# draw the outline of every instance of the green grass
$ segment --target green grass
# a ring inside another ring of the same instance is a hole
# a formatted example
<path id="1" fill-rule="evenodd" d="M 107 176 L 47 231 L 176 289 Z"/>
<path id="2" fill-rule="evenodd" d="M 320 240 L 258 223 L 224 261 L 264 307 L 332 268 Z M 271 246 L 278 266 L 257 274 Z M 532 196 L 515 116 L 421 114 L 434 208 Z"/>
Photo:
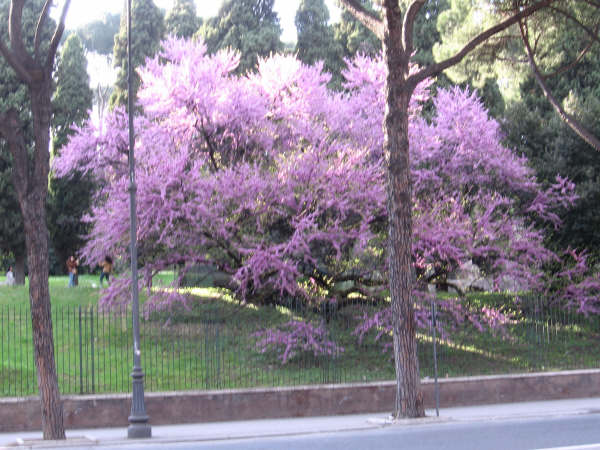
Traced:
<path id="1" fill-rule="evenodd" d="M 195 297 L 189 310 L 180 307 L 168 312 L 154 312 L 142 314 L 142 360 L 148 391 L 229 388 L 385 380 L 395 378 L 391 353 L 382 351 L 382 342 L 374 342 L 374 330 L 361 343 L 352 332 L 364 311 L 358 307 L 343 309 L 328 324 L 329 336 L 345 349 L 334 358 L 304 352 L 282 366 L 275 355 L 256 351 L 254 332 L 284 323 L 299 315 L 289 308 L 242 305 L 216 289 L 194 288 L 187 291 Z M 454 328 L 436 341 L 440 377 L 599 367 L 600 357 L 600 321 L 551 310 L 542 318 L 527 311 L 506 328 L 505 335 L 478 332 L 471 325 Z M 116 313 L 98 312 L 96 306 L 99 293 L 97 276 L 82 275 L 77 288 L 67 288 L 68 277 L 51 277 L 50 283 L 57 366 L 61 393 L 97 392 L 129 392 L 132 360 L 131 312 L 126 310 Z M 0 396 L 31 395 L 36 392 L 35 372 L 33 362 L 27 287 L 0 287 Z M 418 334 L 421 375 L 433 377 L 433 340 L 429 331 Z M 478 294 L 469 298 L 472 305 L 501 305 L 507 298 L 487 294 Z M 173 273 L 163 273 L 159 279 L 166 283 L 173 279 Z M 316 324 L 322 319 L 319 315 L 308 313 Z"/>
<path id="2" fill-rule="evenodd" d="M 68 276 L 54 276 L 50 277 L 49 282 L 51 301 L 52 305 L 83 305 L 96 304 L 98 299 L 98 292 L 99 276 L 91 275 L 79 275 L 79 286 L 72 288 L 68 288 Z M 0 286 L 0 305 L 21 305 L 29 303 L 28 279 L 24 286 Z M 0 282 L 5 280 L 0 278 Z"/>

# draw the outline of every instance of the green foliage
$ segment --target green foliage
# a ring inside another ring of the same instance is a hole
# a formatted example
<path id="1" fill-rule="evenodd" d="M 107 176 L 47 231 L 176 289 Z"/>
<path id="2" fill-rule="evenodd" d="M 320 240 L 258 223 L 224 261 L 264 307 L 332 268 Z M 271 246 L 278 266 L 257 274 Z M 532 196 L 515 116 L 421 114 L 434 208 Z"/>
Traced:
<path id="1" fill-rule="evenodd" d="M 165 20 L 166 33 L 174 35 L 180 38 L 190 38 L 195 34 L 202 24 L 202 19 L 197 16 L 195 2 L 192 0 L 176 0 L 172 8 L 168 13 Z"/>
<path id="2" fill-rule="evenodd" d="M 220 49 L 231 48 L 239 51 L 241 55 L 240 64 L 238 68 L 238 73 L 244 73 L 257 67 L 258 58 L 282 51 L 284 47 L 280 39 L 282 32 L 277 14 L 273 10 L 274 0 L 226 0 L 221 7 L 217 16 L 206 21 L 197 34 L 205 39 L 209 52 L 214 53 Z"/>
<path id="3" fill-rule="evenodd" d="M 55 152 L 66 143 L 68 138 L 72 133 L 71 127 L 74 123 L 81 126 L 88 117 L 92 104 L 93 95 L 89 85 L 89 77 L 87 71 L 87 62 L 83 46 L 77 35 L 71 35 L 66 41 L 59 56 L 55 76 L 57 83 L 53 101 L 54 116 L 52 125 L 54 138 L 53 147 Z"/>
<path id="4" fill-rule="evenodd" d="M 0 253 L 6 255 L 10 254 L 23 256 L 25 252 L 24 226 L 12 179 L 12 164 L 8 149 L 4 141 L 0 138 Z M 33 146 L 33 126 L 31 118 L 30 97 L 26 86 L 18 80 L 12 68 L 0 56 L 0 111 L 5 111 L 12 107 L 18 111 L 24 127 L 24 134 L 31 147 Z M 32 50 L 38 15 L 44 4 L 44 0 L 36 0 L 31 2 L 26 2 L 22 16 L 25 43 L 28 50 Z M 0 0 L 0 36 L 4 42 L 8 42 L 8 17 L 10 0 Z M 52 35 L 54 24 L 53 20 L 48 20 L 43 30 L 41 42 L 46 45 Z"/>
<path id="5" fill-rule="evenodd" d="M 515 39 L 519 32 L 515 26 L 492 37 L 472 51 L 458 64 L 451 67 L 444 72 L 454 83 L 471 86 L 477 88 L 495 117 L 499 117 L 494 112 L 503 110 L 503 105 L 496 102 L 497 97 L 495 91 L 499 89 L 505 102 L 518 99 L 518 83 L 526 76 L 528 69 L 527 65 L 515 63 L 523 58 L 523 49 L 519 39 Z M 437 62 L 455 54 L 471 39 L 486 29 L 496 24 L 503 16 L 500 11 L 503 6 L 502 2 L 472 2 L 468 0 L 449 0 L 449 7 L 439 12 L 437 23 L 439 38 L 433 49 L 433 56 Z M 492 95 L 486 98 L 486 93 Z"/>
<path id="6" fill-rule="evenodd" d="M 505 130 L 508 144 L 517 148 L 528 157 L 541 180 L 551 183 L 557 174 L 569 177 L 576 185 L 576 191 L 580 197 L 575 206 L 563 218 L 563 226 L 557 230 L 550 230 L 550 245 L 556 249 L 571 247 L 588 248 L 596 258 L 600 257 L 600 237 L 597 231 L 600 226 L 600 218 L 597 213 L 597 206 L 600 202 L 600 154 L 578 137 L 558 116 L 532 76 L 528 74 L 520 85 L 520 100 L 511 106 L 506 116 Z M 585 53 L 590 43 L 590 38 L 564 16 L 547 12 L 536 21 L 529 24 L 530 33 L 537 46 L 536 62 L 545 76 L 545 81 L 550 91 L 567 112 L 574 116 L 590 131 L 596 136 L 600 136 L 600 55 L 598 42 Z M 569 5 L 569 13 L 591 29 L 600 24 L 600 18 L 585 4 L 574 3 Z"/>
<path id="7" fill-rule="evenodd" d="M 3 144 L 0 143 L 0 254 L 6 256 L 11 253 L 25 254 L 25 242 L 23 229 L 24 227 L 20 209 L 12 182 L 12 170 L 10 160 L 7 153 L 2 151 Z"/>
<path id="8" fill-rule="evenodd" d="M 66 270 L 65 260 L 83 245 L 83 236 L 87 231 L 87 225 L 81 221 L 83 215 L 89 210 L 93 185 L 91 178 L 77 174 L 72 178 L 54 178 L 51 173 L 49 185 L 49 196 L 47 206 L 48 227 L 50 234 L 50 244 L 52 248 L 51 273 L 62 273 Z M 52 123 L 53 145 L 53 156 L 57 155 L 73 133 L 72 125 L 82 126 L 88 118 L 92 105 L 92 92 L 89 86 L 89 77 L 87 73 L 87 62 L 83 46 L 77 35 L 73 34 L 67 39 L 58 59 L 58 63 L 55 75 L 57 82 L 55 94 L 53 100 L 54 114 Z"/>
<path id="9" fill-rule="evenodd" d="M 104 55 L 112 55 L 114 44 L 114 36 L 119 32 L 120 14 L 109 14 L 105 15 L 103 19 L 95 21 L 78 28 L 76 32 L 86 49 Z"/>
<path id="10" fill-rule="evenodd" d="M 413 60 L 418 64 L 424 66 L 434 63 L 433 50 L 433 46 L 440 41 L 440 35 L 437 29 L 438 16 L 449 8 L 448 0 L 427 0 L 417 16 L 414 27 L 414 40 L 413 45 L 415 53 Z"/>
<path id="11" fill-rule="evenodd" d="M 521 102 L 511 106 L 506 115 L 505 131 L 508 145 L 513 146 L 526 155 L 537 172 L 538 178 L 549 183 L 553 181 L 557 174 L 569 177 L 576 185 L 576 191 L 579 196 L 576 205 L 563 215 L 563 225 L 558 229 L 551 229 L 549 240 L 550 248 L 557 249 L 572 247 L 589 249 L 597 259 L 600 255 L 600 216 L 597 211 L 600 200 L 600 154 L 573 132 L 554 112 L 547 109 L 546 105 L 542 104 L 536 107 L 525 102 Z M 564 102 L 589 130 L 600 137 L 600 98 L 590 96 L 584 99 L 572 96 Z"/>
<path id="12" fill-rule="evenodd" d="M 342 48 L 342 58 L 350 58 L 359 52 L 373 57 L 381 48 L 381 44 L 378 38 L 369 30 L 356 19 L 353 15 L 342 8 L 342 12 L 340 21 L 334 25 L 334 33 L 335 39 Z M 373 10 L 372 0 L 359 0 L 368 9 Z"/>
<path id="13" fill-rule="evenodd" d="M 131 33 L 132 41 L 131 45 L 132 49 L 131 56 L 133 69 L 141 66 L 147 57 L 153 57 L 158 50 L 160 43 L 164 36 L 165 32 L 164 20 L 162 11 L 156 6 L 152 0 L 132 0 L 132 28 Z M 111 96 L 110 103 L 111 108 L 117 105 L 126 106 L 128 101 L 127 88 L 127 15 L 125 10 L 121 16 L 119 32 L 115 39 L 113 54 L 115 68 L 119 69 L 114 91 Z M 139 75 L 133 71 L 133 92 L 137 94 L 140 84 Z"/>
<path id="14" fill-rule="evenodd" d="M 297 37 L 296 52 L 298 57 L 304 64 L 311 65 L 319 61 L 324 61 L 327 71 L 327 63 L 334 59 L 336 55 L 331 53 L 336 51 L 332 27 L 328 24 L 329 18 L 329 12 L 325 4 L 324 0 L 301 0 L 300 4 L 295 17 L 295 23 L 297 31 Z"/>

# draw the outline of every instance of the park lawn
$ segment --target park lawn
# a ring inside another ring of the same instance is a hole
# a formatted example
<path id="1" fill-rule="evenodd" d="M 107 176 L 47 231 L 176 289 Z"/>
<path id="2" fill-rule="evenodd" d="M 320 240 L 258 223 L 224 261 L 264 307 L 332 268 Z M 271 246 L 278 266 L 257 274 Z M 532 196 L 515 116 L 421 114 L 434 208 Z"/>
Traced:
<path id="1" fill-rule="evenodd" d="M 387 380 L 395 378 L 390 349 L 384 350 L 385 337 L 375 342 L 376 329 L 359 342 L 353 331 L 364 310 L 357 308 L 342 309 L 328 324 L 329 336 L 344 349 L 332 357 L 302 352 L 283 365 L 273 353 L 260 353 L 256 347 L 256 331 L 283 324 L 298 317 L 293 308 L 241 305 L 219 290 L 206 288 L 192 288 L 187 290 L 192 297 L 190 309 L 179 307 L 167 312 L 148 312 L 142 304 L 142 360 L 148 391 L 231 388 Z M 501 333 L 480 333 L 470 326 L 453 329 L 441 338 L 436 336 L 439 377 L 510 373 L 597 367 L 600 360 L 599 321 L 555 312 L 547 316 L 521 315 Z M 98 278 L 84 275 L 80 277 L 80 287 L 68 289 L 66 277 L 51 277 L 51 289 L 57 367 L 62 393 L 129 392 L 131 383 L 129 375 L 132 365 L 131 311 L 101 313 L 96 307 L 99 289 L 92 287 Z M 3 288 L 0 293 L 11 292 L 0 304 L 0 395 L 12 396 L 36 393 L 26 287 Z M 433 377 L 433 340 L 430 330 L 422 330 L 418 333 L 420 366 L 422 377 Z M 499 305 L 507 298 L 487 294 L 476 294 L 468 298 L 474 304 Z M 172 281 L 172 274 L 162 274 L 164 283 Z M 317 325 L 323 318 L 312 313 L 313 322 Z"/>
<path id="2" fill-rule="evenodd" d="M 98 300 L 98 292 L 99 276 L 93 275 L 79 275 L 79 286 L 72 288 L 68 288 L 68 276 L 50 276 L 49 281 L 50 295 L 52 305 L 85 305 L 96 304 Z M 29 304 L 29 291 L 28 280 L 27 277 L 25 285 L 17 286 L 0 286 L 0 306 L 4 305 L 19 306 L 17 305 Z"/>
<path id="3" fill-rule="evenodd" d="M 68 288 L 68 276 L 51 276 L 49 279 L 49 285 L 51 301 L 52 305 L 70 305 L 75 306 L 96 305 L 98 301 L 100 291 L 99 284 L 99 275 L 95 275 L 83 274 L 78 276 L 79 282 L 78 287 L 72 288 Z M 10 305 L 14 306 L 28 304 L 29 300 L 28 283 L 27 277 L 25 285 L 17 286 L 4 286 L 0 285 L 0 305 Z M 154 282 L 166 285 L 170 283 L 173 279 L 173 271 L 166 271 L 160 273 L 155 277 Z M 140 300 L 143 302 L 145 298 L 145 294 L 143 290 L 140 293 Z M 5 277 L 0 277 L 0 283 L 5 281 Z"/>

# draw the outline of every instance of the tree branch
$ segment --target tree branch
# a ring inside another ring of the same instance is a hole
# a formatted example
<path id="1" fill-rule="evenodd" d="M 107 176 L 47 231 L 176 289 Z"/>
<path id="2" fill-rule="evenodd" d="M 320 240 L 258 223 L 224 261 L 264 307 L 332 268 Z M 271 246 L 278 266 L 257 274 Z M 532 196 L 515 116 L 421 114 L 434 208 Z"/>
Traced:
<path id="1" fill-rule="evenodd" d="M 425 0 L 417 0 L 411 3 L 405 15 L 403 26 L 403 47 L 407 55 L 412 55 L 413 51 L 413 38 L 414 23 L 417 15 L 420 10 L 425 3 Z"/>
<path id="2" fill-rule="evenodd" d="M 9 37 L 11 44 L 11 49 L 15 54 L 23 59 L 27 54 L 22 37 L 22 13 L 25 1 L 23 0 L 13 0 L 10 2 L 9 19 Z"/>
<path id="3" fill-rule="evenodd" d="M 479 34 L 470 41 L 457 53 L 453 56 L 445 60 L 427 67 L 410 76 L 409 81 L 413 87 L 420 82 L 430 77 L 437 75 L 446 69 L 458 63 L 469 53 L 489 38 L 515 24 L 520 20 L 533 14 L 538 11 L 551 5 L 556 0 L 542 0 L 535 4 L 522 10 L 503 21 Z"/>
<path id="4" fill-rule="evenodd" d="M 34 41 L 34 53 L 35 59 L 39 61 L 39 49 L 41 40 L 42 30 L 47 18 L 48 14 L 51 4 L 51 0 L 46 0 L 42 12 L 39 17 L 36 27 Z"/>
<path id="5" fill-rule="evenodd" d="M 65 26 L 65 21 L 67 12 L 70 5 L 70 0 L 66 0 L 61 11 L 61 15 L 53 36 L 51 40 L 45 65 L 45 69 L 51 73 L 53 64 L 58 46 L 60 42 Z M 47 3 L 51 1 L 47 0 Z"/>
<path id="6" fill-rule="evenodd" d="M 521 32 L 521 36 L 528 56 L 530 66 L 536 81 L 541 88 L 545 96 L 560 116 L 563 121 L 579 136 L 596 150 L 600 152 L 600 140 L 597 138 L 573 116 L 567 113 L 550 91 L 534 59 L 533 53 L 526 31 L 526 27 L 520 19 L 519 26 Z"/>
<path id="7" fill-rule="evenodd" d="M 374 13 L 365 8 L 358 0 L 339 0 L 343 7 L 349 12 L 367 28 L 371 31 L 381 40 L 383 40 L 383 21 Z"/>

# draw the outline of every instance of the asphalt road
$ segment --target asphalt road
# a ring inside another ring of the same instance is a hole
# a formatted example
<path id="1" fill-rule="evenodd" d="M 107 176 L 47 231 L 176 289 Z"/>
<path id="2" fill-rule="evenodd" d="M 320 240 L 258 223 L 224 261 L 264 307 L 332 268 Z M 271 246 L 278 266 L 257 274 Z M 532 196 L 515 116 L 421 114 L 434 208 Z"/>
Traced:
<path id="1" fill-rule="evenodd" d="M 385 450 L 389 449 L 448 450 L 519 450 L 567 448 L 577 450 L 600 449 L 600 414 L 512 420 L 493 420 L 469 422 L 454 422 L 414 425 L 392 425 L 377 429 L 331 433 L 323 433 L 264 438 L 214 441 L 171 443 L 132 443 L 126 446 L 68 447 L 73 450 L 94 449 L 111 449 L 122 448 L 129 450 L 174 449 L 178 450 L 205 449 L 225 450 L 234 449 L 257 450 Z"/>

